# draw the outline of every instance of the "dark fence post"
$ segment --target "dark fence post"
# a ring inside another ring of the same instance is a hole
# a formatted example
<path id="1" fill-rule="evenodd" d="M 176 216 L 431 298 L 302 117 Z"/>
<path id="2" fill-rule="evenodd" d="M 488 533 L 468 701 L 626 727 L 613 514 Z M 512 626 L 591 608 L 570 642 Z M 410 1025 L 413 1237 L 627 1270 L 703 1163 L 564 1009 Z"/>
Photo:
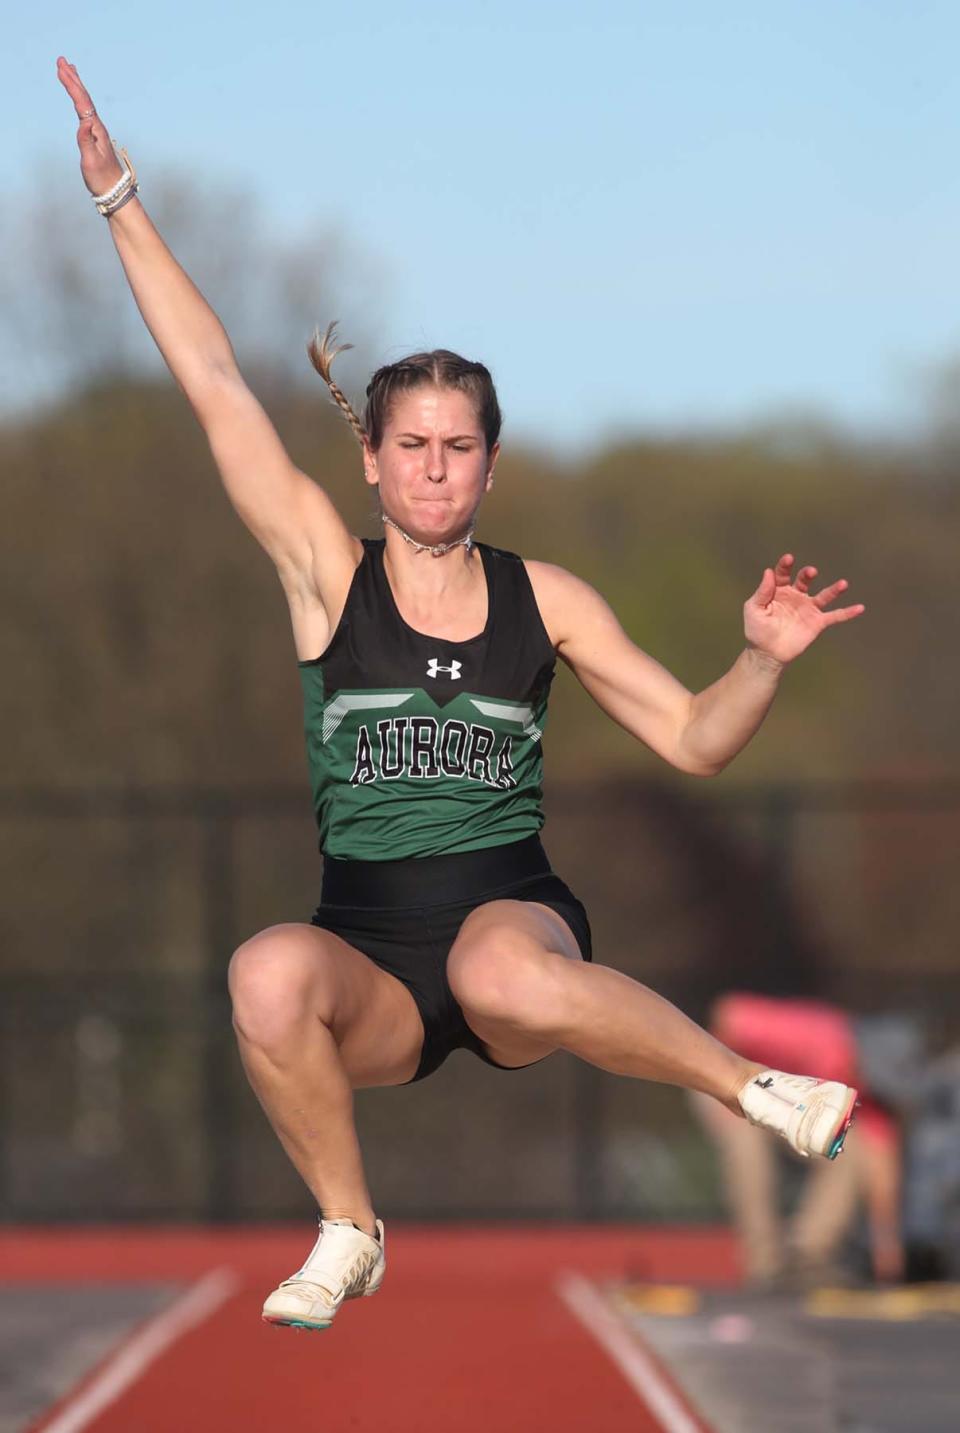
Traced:
<path id="1" fill-rule="evenodd" d="M 573 1181 L 575 1218 L 582 1221 L 593 1221 L 603 1217 L 606 1196 L 604 1128 L 605 1096 L 605 1082 L 611 1078 L 585 1061 L 577 1060 L 573 1067 L 574 1089 L 574 1125 L 571 1145 L 574 1162 Z"/>
<path id="2" fill-rule="evenodd" d="M 228 798 L 208 798 L 203 802 L 205 883 L 207 895 L 207 943 L 203 992 L 203 1056 L 201 1061 L 204 1083 L 202 1102 L 207 1149 L 206 1217 L 215 1222 L 226 1222 L 238 1217 L 234 1148 L 233 1090 L 235 1057 L 226 980 L 228 960 L 235 946 L 233 838 L 236 812 Z"/>
<path id="3" fill-rule="evenodd" d="M 792 916 L 793 868 L 793 849 L 797 810 L 797 791 L 781 786 L 774 786 L 764 798 L 768 879 L 766 886 L 766 920 L 770 935 L 768 949 L 786 964 L 793 964 L 796 958 L 796 933 Z"/>

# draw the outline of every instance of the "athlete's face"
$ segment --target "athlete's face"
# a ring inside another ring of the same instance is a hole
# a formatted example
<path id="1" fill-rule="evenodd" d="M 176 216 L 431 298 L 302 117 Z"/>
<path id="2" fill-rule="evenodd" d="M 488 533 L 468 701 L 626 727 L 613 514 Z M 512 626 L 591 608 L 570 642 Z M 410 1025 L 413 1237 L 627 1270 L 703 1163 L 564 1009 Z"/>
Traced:
<path id="1" fill-rule="evenodd" d="M 461 535 L 470 526 L 483 494 L 490 488 L 500 444 L 488 452 L 483 431 L 471 397 L 457 390 L 422 386 L 400 395 L 391 406 L 378 453 L 365 449 L 365 470 L 368 483 L 379 485 L 382 510 L 416 539 L 433 544 Z"/>

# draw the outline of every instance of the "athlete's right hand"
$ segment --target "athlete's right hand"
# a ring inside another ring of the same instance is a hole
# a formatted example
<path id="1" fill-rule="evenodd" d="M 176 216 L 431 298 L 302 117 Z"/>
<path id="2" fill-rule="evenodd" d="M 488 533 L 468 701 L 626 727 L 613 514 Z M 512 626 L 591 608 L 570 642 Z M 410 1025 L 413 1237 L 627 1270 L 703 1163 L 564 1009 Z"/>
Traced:
<path id="1" fill-rule="evenodd" d="M 77 141 L 81 156 L 81 170 L 84 181 L 91 194 L 100 195 L 112 188 L 125 172 L 115 152 L 107 130 L 99 116 L 95 112 L 90 117 L 80 119 L 77 135 Z M 57 61 L 58 78 L 72 99 L 78 116 L 94 108 L 92 100 L 79 78 L 76 68 L 61 56 Z"/>

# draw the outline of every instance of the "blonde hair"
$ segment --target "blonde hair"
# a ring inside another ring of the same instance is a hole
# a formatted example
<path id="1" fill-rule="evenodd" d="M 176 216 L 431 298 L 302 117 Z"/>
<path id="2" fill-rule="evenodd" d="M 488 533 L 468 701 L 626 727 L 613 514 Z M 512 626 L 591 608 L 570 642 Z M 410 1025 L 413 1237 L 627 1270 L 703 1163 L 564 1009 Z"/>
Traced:
<path id="1" fill-rule="evenodd" d="M 313 365 L 320 374 L 327 386 L 334 400 L 350 425 L 362 445 L 366 440 L 366 433 L 363 424 L 354 411 L 349 401 L 332 378 L 331 365 L 339 353 L 350 349 L 354 346 L 348 343 L 335 346 L 337 320 L 333 320 L 328 325 L 322 337 L 318 328 L 306 349 Z"/>
<path id="2" fill-rule="evenodd" d="M 338 354 L 353 347 L 350 343 L 336 345 L 336 321 L 332 321 L 321 336 L 318 329 L 307 347 L 308 356 L 328 387 L 333 398 L 361 444 L 366 443 L 374 453 L 379 449 L 391 403 L 398 393 L 426 385 L 463 391 L 472 399 L 485 436 L 488 453 L 499 439 L 502 417 L 490 371 L 483 364 L 465 359 L 451 351 L 442 349 L 411 355 L 393 364 L 385 365 L 376 370 L 366 388 L 366 403 L 363 420 L 358 417 L 348 400 L 331 376 L 332 363 Z"/>

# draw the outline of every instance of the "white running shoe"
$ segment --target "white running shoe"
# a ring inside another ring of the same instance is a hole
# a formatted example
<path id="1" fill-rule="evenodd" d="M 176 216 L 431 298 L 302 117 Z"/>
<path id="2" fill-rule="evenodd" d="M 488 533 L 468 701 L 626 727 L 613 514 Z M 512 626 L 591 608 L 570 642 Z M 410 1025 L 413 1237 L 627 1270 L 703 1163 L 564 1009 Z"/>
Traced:
<path id="1" fill-rule="evenodd" d="M 779 1133 L 802 1157 L 817 1154 L 832 1160 L 840 1153 L 858 1101 L 858 1090 L 837 1082 L 767 1070 L 751 1078 L 738 1094 L 739 1105 L 748 1121 Z"/>
<path id="2" fill-rule="evenodd" d="M 298 1328 L 319 1329 L 329 1327 L 343 1300 L 368 1296 L 376 1292 L 382 1281 L 385 1270 L 385 1247 L 382 1221 L 376 1220 L 377 1238 L 360 1231 L 349 1219 L 321 1220 L 319 1236 L 303 1266 L 268 1297 L 263 1307 L 263 1319 L 270 1323 Z"/>

